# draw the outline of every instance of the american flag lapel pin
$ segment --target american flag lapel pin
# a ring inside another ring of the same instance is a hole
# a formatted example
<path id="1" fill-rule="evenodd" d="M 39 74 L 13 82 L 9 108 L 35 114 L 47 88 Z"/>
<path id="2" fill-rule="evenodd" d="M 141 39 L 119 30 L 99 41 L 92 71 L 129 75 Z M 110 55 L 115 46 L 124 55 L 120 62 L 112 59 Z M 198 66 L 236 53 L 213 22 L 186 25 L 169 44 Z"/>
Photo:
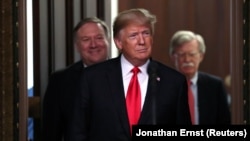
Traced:
<path id="1" fill-rule="evenodd" d="M 159 82 L 160 81 L 160 77 L 158 77 L 155 79 Z"/>

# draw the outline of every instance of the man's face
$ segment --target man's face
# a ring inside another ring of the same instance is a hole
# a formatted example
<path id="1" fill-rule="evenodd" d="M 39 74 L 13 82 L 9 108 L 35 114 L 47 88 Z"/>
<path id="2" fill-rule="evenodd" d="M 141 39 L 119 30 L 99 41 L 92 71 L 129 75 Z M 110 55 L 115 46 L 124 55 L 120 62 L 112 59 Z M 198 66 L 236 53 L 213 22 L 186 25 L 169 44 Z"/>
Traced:
<path id="1" fill-rule="evenodd" d="M 89 66 L 90 65 L 101 62 L 107 59 L 108 55 L 108 53 L 109 43 L 104 30 L 100 24 L 94 23 L 85 23 L 77 32 L 76 47 L 81 56 L 82 59 L 85 64 Z"/>
<path id="2" fill-rule="evenodd" d="M 189 79 L 193 77 L 196 71 L 198 71 L 200 63 L 202 62 L 204 56 L 205 55 L 201 53 L 198 46 L 198 42 L 196 40 L 192 40 L 192 41 L 187 42 L 175 48 L 174 52 L 172 55 L 172 59 L 175 65 L 176 69 L 185 75 Z"/>
<path id="3" fill-rule="evenodd" d="M 115 38 L 115 42 L 119 50 L 122 51 L 123 54 L 127 60 L 131 63 L 136 66 L 139 66 L 145 63 L 147 59 L 151 56 L 151 53 L 153 41 L 152 34 L 150 30 L 149 26 L 136 24 L 130 24 L 120 31 L 119 35 L 118 36 L 120 37 Z"/>

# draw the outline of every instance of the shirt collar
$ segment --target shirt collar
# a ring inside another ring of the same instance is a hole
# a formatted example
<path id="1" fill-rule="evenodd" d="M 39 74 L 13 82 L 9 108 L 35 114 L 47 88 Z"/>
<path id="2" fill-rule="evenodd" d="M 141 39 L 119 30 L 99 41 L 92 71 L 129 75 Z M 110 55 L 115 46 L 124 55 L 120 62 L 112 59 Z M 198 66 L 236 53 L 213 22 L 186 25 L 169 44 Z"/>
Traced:
<path id="1" fill-rule="evenodd" d="M 197 84 L 198 76 L 198 72 L 194 73 L 196 74 L 189 80 L 193 83 L 192 84 L 196 85 Z"/>
<path id="2" fill-rule="evenodd" d="M 125 75 L 129 74 L 131 70 L 132 70 L 134 66 L 125 58 L 123 54 L 121 56 L 121 65 L 124 76 Z M 150 61 L 149 62 L 149 58 L 146 63 L 141 66 L 138 67 L 140 70 L 142 74 L 147 74 L 147 67 Z"/>

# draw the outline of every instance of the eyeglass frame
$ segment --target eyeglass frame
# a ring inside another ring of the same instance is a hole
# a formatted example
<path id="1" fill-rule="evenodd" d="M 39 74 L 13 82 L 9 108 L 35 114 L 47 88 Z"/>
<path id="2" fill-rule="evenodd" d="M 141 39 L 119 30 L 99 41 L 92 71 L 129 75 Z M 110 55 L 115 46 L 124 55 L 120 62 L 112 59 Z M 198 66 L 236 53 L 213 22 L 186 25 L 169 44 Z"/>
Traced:
<path id="1" fill-rule="evenodd" d="M 190 58 L 195 58 L 198 54 L 202 54 L 201 53 L 200 51 L 196 52 L 188 52 L 184 53 L 186 52 L 180 53 L 174 53 L 173 55 L 178 58 L 182 59 L 186 57 L 187 56 Z"/>

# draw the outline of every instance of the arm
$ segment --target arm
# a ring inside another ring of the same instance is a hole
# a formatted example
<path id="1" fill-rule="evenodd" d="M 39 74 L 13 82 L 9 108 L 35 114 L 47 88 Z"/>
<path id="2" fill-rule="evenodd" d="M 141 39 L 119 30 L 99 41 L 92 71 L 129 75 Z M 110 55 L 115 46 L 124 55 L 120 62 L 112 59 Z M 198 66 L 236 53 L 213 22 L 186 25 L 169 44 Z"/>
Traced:
<path id="1" fill-rule="evenodd" d="M 59 82 L 60 82 L 59 78 L 60 78 L 58 74 L 53 74 L 55 75 L 52 75 L 49 81 L 49 83 L 47 87 L 43 102 L 43 110 L 42 115 L 43 113 L 42 124 L 42 134 L 43 140 L 48 141 L 61 141 L 62 139 L 62 132 L 63 127 L 62 124 L 60 111 L 58 99 L 58 94 L 60 89 L 59 85 L 60 86 Z"/>
<path id="2" fill-rule="evenodd" d="M 73 108 L 73 112 L 72 119 L 70 125 L 70 141 L 83 141 L 87 140 L 88 136 L 87 134 L 88 132 L 87 130 L 90 122 L 89 117 L 89 113 L 90 109 L 89 104 L 89 97 L 88 84 L 86 80 L 84 78 L 86 77 L 82 76 L 81 81 L 81 86 L 79 91 L 80 92 L 76 94 L 75 100 Z"/>
<path id="3" fill-rule="evenodd" d="M 177 105 L 177 124 L 191 125 L 192 124 L 191 121 L 189 109 L 188 100 L 188 93 L 187 93 L 188 91 L 186 79 L 185 78 L 182 84 L 182 88 L 181 86 L 179 93 L 178 92 L 179 96 L 179 97 Z"/>
<path id="4" fill-rule="evenodd" d="M 227 93 L 222 81 L 220 81 L 219 86 L 218 99 L 218 103 L 219 107 L 218 110 L 217 123 L 220 124 L 231 124 L 231 117 L 230 108 L 229 108 L 230 106 L 228 100 L 228 95 L 229 97 L 228 93 Z"/>

